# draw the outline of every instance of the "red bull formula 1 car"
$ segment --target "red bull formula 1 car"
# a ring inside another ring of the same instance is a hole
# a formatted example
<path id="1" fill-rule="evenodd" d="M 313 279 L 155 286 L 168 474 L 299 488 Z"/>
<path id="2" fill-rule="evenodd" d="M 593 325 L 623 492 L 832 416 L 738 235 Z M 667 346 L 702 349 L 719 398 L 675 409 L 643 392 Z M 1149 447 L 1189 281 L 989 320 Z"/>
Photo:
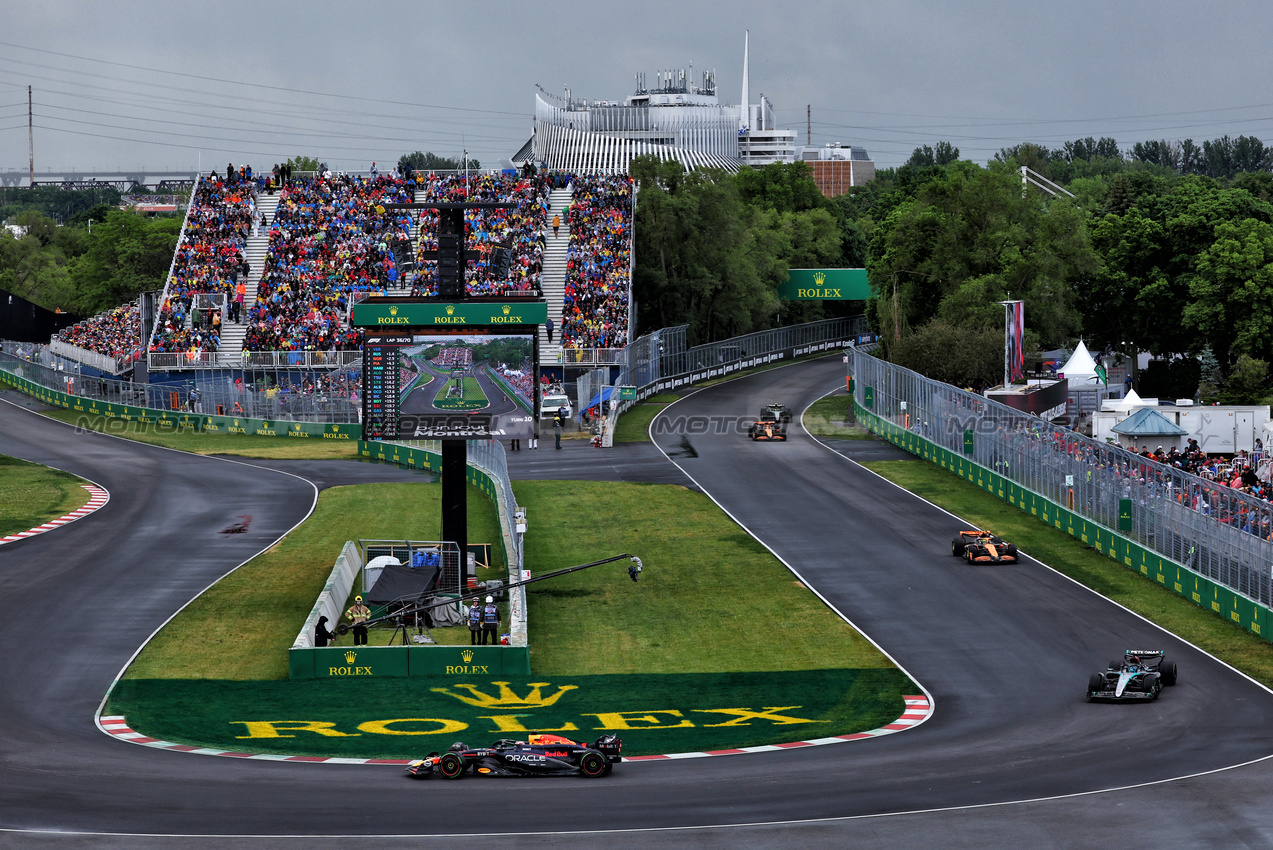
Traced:
<path id="1" fill-rule="evenodd" d="M 456 742 L 444 754 L 432 753 L 424 759 L 412 761 L 405 770 L 414 779 L 437 774 L 447 779 L 459 779 L 469 772 L 481 775 L 509 776 L 552 775 L 580 775 L 593 778 L 609 774 L 621 757 L 622 740 L 614 735 L 603 735 L 590 745 L 575 742 L 557 735 L 533 734 L 525 741 L 502 739 L 487 747 L 474 748 L 462 742 Z"/>
<path id="2" fill-rule="evenodd" d="M 1016 546 L 984 530 L 968 530 L 958 532 L 952 541 L 952 555 L 961 556 L 969 563 L 1018 563 L 1018 554 Z"/>
<path id="3" fill-rule="evenodd" d="M 1175 663 L 1167 660 L 1163 650 L 1126 650 L 1123 659 L 1111 661 L 1106 671 L 1093 674 L 1089 679 L 1086 697 L 1088 701 L 1111 701 L 1156 700 L 1163 686 L 1174 686 L 1177 680 L 1177 668 Z"/>

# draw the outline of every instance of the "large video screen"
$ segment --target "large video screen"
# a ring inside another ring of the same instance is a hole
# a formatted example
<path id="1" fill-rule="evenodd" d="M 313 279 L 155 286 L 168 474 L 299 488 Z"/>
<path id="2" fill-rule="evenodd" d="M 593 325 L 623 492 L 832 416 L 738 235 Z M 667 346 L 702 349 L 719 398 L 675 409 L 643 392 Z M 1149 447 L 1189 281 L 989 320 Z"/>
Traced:
<path id="1" fill-rule="evenodd" d="M 534 336 L 528 335 L 459 334 L 455 335 L 418 335 L 412 335 L 412 345 L 397 348 L 399 379 L 398 431 L 400 439 L 474 438 L 527 439 L 533 435 L 536 377 Z"/>

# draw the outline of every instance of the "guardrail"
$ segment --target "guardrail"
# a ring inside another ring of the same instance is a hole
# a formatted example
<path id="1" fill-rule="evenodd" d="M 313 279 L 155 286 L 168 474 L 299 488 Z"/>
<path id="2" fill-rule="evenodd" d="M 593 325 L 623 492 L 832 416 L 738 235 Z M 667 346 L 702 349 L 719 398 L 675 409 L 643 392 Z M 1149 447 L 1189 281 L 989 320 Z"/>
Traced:
<path id="1" fill-rule="evenodd" d="M 870 428 L 906 449 L 934 461 L 1082 539 L 1087 544 L 1260 635 L 1269 624 L 1273 582 L 1273 504 L 1081 434 L 875 358 L 855 348 L 851 354 L 854 405 Z"/>
<path id="2" fill-rule="evenodd" d="M 129 363 L 133 362 L 131 358 L 116 358 L 76 346 L 59 339 L 54 338 L 50 342 L 48 347 L 50 352 L 59 356 L 76 361 L 84 365 L 102 372 L 113 374 L 121 374 Z"/>
<path id="3" fill-rule="evenodd" d="M 576 415 L 582 415 L 605 386 L 636 386 L 635 399 L 617 402 L 619 412 L 654 394 L 760 365 L 787 360 L 874 339 L 864 315 L 770 329 L 699 346 L 686 347 L 686 325 L 667 328 L 639 338 L 619 352 L 617 377 L 612 378 L 610 369 L 599 369 L 581 375 L 576 382 Z"/>

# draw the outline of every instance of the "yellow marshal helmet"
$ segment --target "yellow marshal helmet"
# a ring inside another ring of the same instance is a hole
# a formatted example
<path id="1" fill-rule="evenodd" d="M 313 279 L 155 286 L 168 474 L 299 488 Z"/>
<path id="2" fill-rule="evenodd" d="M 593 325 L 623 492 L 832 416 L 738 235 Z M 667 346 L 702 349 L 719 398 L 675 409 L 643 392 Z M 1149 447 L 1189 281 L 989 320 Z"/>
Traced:
<path id="1" fill-rule="evenodd" d="M 360 603 L 364 600 L 363 599 L 361 595 L 359 595 L 355 597 L 355 601 L 356 603 Z"/>

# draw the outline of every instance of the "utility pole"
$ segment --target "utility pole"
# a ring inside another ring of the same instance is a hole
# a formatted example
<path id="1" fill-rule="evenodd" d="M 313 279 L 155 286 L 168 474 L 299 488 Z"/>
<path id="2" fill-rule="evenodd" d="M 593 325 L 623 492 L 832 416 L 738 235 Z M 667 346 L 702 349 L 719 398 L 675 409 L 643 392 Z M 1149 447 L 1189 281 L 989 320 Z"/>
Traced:
<path id="1" fill-rule="evenodd" d="M 811 104 L 807 104 L 807 135 L 806 146 L 811 148 Z"/>
<path id="2" fill-rule="evenodd" d="M 32 98 L 32 86 L 28 85 L 28 124 L 29 146 L 29 186 L 34 187 L 33 141 L 33 121 Z"/>

